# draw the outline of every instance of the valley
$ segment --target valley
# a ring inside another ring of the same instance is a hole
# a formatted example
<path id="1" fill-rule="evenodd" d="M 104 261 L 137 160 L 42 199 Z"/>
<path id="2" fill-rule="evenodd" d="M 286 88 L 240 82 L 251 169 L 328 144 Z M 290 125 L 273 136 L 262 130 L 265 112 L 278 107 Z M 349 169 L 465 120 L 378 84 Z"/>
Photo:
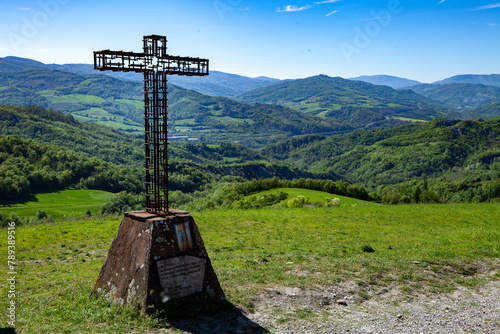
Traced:
<path id="1" fill-rule="evenodd" d="M 132 77 L 113 77 L 89 71 L 88 66 L 47 65 L 14 57 L 0 58 L 0 224 L 2 231 L 15 222 L 18 272 L 23 281 L 18 285 L 19 325 L 20 333 L 118 332 L 179 333 L 226 329 L 233 332 L 249 328 L 259 333 L 308 330 L 319 331 L 324 327 L 353 331 L 364 329 L 365 310 L 374 304 L 386 313 L 370 312 L 372 330 L 389 330 L 386 324 L 408 328 L 412 326 L 406 312 L 411 309 L 423 319 L 432 313 L 421 305 L 438 296 L 460 296 L 454 310 L 468 304 L 467 314 L 476 314 L 471 329 L 486 328 L 496 330 L 500 324 L 480 313 L 490 309 L 486 295 L 499 280 L 500 124 L 499 93 L 495 77 L 467 76 L 429 85 L 387 76 L 346 79 L 322 75 L 292 80 L 245 77 L 216 72 L 212 81 L 179 81 L 169 87 L 169 133 L 197 140 L 169 141 L 169 205 L 190 212 L 197 221 L 228 302 L 227 308 L 212 310 L 212 317 L 172 319 L 110 304 L 107 300 L 87 298 L 125 211 L 140 210 L 144 205 L 144 152 L 142 134 L 142 85 Z M 7 249 L 6 238 L 0 240 L 0 249 Z M 472 301 L 468 291 L 478 292 Z"/>

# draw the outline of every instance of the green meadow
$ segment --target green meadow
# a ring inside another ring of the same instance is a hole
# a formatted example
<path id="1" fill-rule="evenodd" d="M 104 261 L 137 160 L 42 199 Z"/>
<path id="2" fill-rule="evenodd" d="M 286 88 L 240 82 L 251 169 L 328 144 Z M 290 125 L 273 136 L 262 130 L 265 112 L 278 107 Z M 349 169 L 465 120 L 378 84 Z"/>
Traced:
<path id="1" fill-rule="evenodd" d="M 277 188 L 268 190 L 247 196 L 246 197 L 263 195 L 276 194 L 281 191 L 288 194 L 288 199 L 294 198 L 298 196 L 305 196 L 309 198 L 309 202 L 312 204 L 319 202 L 322 202 L 326 199 L 330 199 L 339 198 L 341 204 L 351 204 L 378 205 L 371 202 L 364 201 L 344 196 L 330 194 L 330 193 L 314 190 L 295 188 Z"/>
<path id="2" fill-rule="evenodd" d="M 20 217 L 30 217 L 35 216 L 38 210 L 42 210 L 57 220 L 79 217 L 84 217 L 88 209 L 92 215 L 100 212 L 101 205 L 103 205 L 115 195 L 109 192 L 97 190 L 85 190 L 67 189 L 60 191 L 34 194 L 33 198 L 23 203 L 19 203 L 8 205 L 0 205 L 0 213 L 5 216 L 12 212 L 16 214 Z"/>
<path id="3" fill-rule="evenodd" d="M 500 205 L 492 203 L 440 205 L 379 205 L 368 203 L 349 204 L 342 198 L 340 207 L 303 208 L 295 209 L 278 207 L 262 209 L 236 210 L 215 210 L 191 213 L 196 221 L 215 270 L 228 299 L 232 304 L 245 306 L 251 310 L 251 300 L 260 292 L 280 286 L 307 288 L 335 285 L 343 281 L 353 281 L 358 284 L 350 293 L 363 299 L 370 299 L 376 289 L 395 284 L 408 296 L 418 293 L 430 294 L 453 290 L 458 286 L 474 287 L 490 279 L 499 279 L 500 235 Z M 132 309 L 113 306 L 101 299 L 88 298 L 120 223 L 121 216 L 62 221 L 38 226 L 21 226 L 16 228 L 17 286 L 17 333 L 96 333 L 151 332 L 168 326 L 168 320 L 142 314 Z M 6 254 L 7 229 L 0 229 L 0 252 Z M 0 294 L 6 295 L 6 287 L 2 285 Z M 1 327 L 6 316 L 1 315 Z"/>

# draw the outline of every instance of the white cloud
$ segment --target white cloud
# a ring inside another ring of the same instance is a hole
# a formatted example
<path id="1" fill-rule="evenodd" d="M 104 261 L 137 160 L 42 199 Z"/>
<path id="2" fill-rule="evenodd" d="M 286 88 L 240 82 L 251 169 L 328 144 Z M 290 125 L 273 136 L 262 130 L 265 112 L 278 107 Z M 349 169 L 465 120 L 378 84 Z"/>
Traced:
<path id="1" fill-rule="evenodd" d="M 284 9 L 280 9 L 278 6 L 277 12 L 293 12 L 306 10 L 312 7 L 311 5 L 307 5 L 305 6 L 299 7 L 295 5 L 286 5 Z"/>
<path id="2" fill-rule="evenodd" d="M 490 23 L 487 25 L 494 27 L 498 26 L 498 24 L 496 23 Z"/>
<path id="3" fill-rule="evenodd" d="M 441 4 L 447 0 L 442 0 L 438 3 L 437 4 L 437 5 Z"/>
<path id="4" fill-rule="evenodd" d="M 21 7 L 17 7 L 18 10 L 25 11 L 32 11 L 33 9 L 34 8 Z"/>
<path id="5" fill-rule="evenodd" d="M 316 2 L 314 3 L 318 5 L 332 3 L 342 1 L 340 0 L 326 0 L 324 1 Z"/>
<path id="6" fill-rule="evenodd" d="M 50 51 L 47 49 L 38 49 L 33 51 L 36 53 L 44 53 Z"/>
<path id="7" fill-rule="evenodd" d="M 329 16 L 338 12 L 339 12 L 339 10 L 335 10 L 331 12 L 325 15 L 325 16 Z"/>
<path id="8" fill-rule="evenodd" d="M 498 8 L 500 7 L 500 3 L 496 3 L 494 4 L 486 5 L 477 7 L 472 10 L 484 10 Z"/>

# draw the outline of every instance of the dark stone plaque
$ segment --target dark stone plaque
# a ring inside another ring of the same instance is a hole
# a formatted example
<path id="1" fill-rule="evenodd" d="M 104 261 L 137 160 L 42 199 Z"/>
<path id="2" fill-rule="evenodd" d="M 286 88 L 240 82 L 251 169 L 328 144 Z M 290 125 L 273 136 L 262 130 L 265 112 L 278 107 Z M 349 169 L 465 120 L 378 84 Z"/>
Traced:
<path id="1" fill-rule="evenodd" d="M 171 299 L 175 299 L 191 295 L 198 292 L 202 292 L 205 272 L 206 261 L 207 260 L 190 256 L 181 256 L 173 258 L 159 261 L 157 263 L 158 273 L 161 285 L 167 295 Z"/>

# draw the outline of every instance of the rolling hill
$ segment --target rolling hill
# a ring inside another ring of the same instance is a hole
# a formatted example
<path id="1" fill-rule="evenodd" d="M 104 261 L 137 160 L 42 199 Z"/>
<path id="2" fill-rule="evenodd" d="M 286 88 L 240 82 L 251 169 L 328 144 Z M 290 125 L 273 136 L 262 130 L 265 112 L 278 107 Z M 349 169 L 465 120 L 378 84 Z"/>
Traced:
<path id="1" fill-rule="evenodd" d="M 253 78 L 217 71 L 210 71 L 210 75 L 202 77 L 170 76 L 168 79 L 170 83 L 187 89 L 191 89 L 206 95 L 214 96 L 233 97 L 256 88 L 276 83 L 281 80 L 265 77 L 259 77 Z M 98 73 L 91 64 L 46 64 L 30 59 L 9 56 L 9 57 L 0 58 L 0 71 L 14 71 L 32 69 L 36 68 L 43 69 L 49 69 L 83 75 L 92 75 Z M 117 79 L 126 80 L 143 83 L 143 75 L 138 73 L 128 72 L 117 72 L 107 71 L 100 73 Z"/>
<path id="2" fill-rule="evenodd" d="M 320 75 L 303 79 L 292 80 L 265 87 L 262 87 L 240 95 L 237 100 L 247 103 L 271 103 L 286 106 L 303 113 L 325 118 L 335 118 L 341 121 L 348 122 L 363 126 L 392 118 L 399 118 L 423 120 L 431 120 L 435 118 L 452 115 L 442 103 L 424 97 L 410 90 L 403 90 L 399 91 L 385 86 L 379 86 L 359 81 L 348 80 L 337 77 L 333 78 L 325 75 Z"/>
<path id="3" fill-rule="evenodd" d="M 500 100 L 500 87 L 490 86 L 481 84 L 461 83 L 449 83 L 447 84 L 425 84 L 413 86 L 408 88 L 419 94 L 434 100 L 440 101 L 458 110 L 463 117 L 473 117 L 478 115 L 478 113 L 471 113 L 472 109 L 489 105 L 499 98 Z M 487 116 L 485 114 L 481 116 Z"/>
<path id="4" fill-rule="evenodd" d="M 0 71 L 0 104 L 22 105 L 38 105 L 71 114 L 78 120 L 103 124 L 124 131 L 141 134 L 143 130 L 143 89 L 141 84 L 135 82 L 120 80 L 101 74 L 83 75 L 36 67 L 37 63 L 31 61 L 27 70 L 20 65 L 13 71 Z M 252 106 L 235 101 L 228 98 L 208 96 L 173 85 L 169 85 L 169 130 L 202 139 L 208 143 L 218 143 L 222 141 L 238 141 L 252 147 L 262 146 L 291 136 L 322 132 L 334 132 L 352 130 L 351 126 L 332 120 L 325 120 L 300 113 L 288 108 L 269 105 Z"/>
<path id="5" fill-rule="evenodd" d="M 392 184 L 417 179 L 448 177 L 455 179 L 480 175 L 497 178 L 500 172 L 500 120 L 484 122 L 437 119 L 426 123 L 398 127 L 393 129 L 361 130 L 347 134 L 327 137 L 317 136 L 309 136 L 289 139 L 279 143 L 267 146 L 259 151 L 265 156 L 304 168 L 310 171 L 334 171 L 350 181 L 372 186 Z"/>

